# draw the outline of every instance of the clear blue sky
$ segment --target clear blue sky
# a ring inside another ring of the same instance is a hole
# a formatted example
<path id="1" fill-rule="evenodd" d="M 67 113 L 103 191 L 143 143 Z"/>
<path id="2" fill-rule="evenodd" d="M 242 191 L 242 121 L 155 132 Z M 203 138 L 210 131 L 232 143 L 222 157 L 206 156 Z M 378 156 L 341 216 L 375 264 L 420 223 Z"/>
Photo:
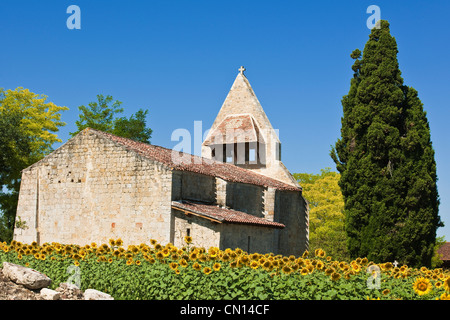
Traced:
<path id="1" fill-rule="evenodd" d="M 374 4 L 381 8 L 381 18 L 390 21 L 392 35 L 396 37 L 399 50 L 398 58 L 405 84 L 416 88 L 427 112 L 437 164 L 441 202 L 440 214 L 447 226 L 438 230 L 438 235 L 444 235 L 450 241 L 450 127 L 447 122 L 450 117 L 450 28 L 449 23 L 450 1 L 366 1 L 362 0 L 330 1 L 253 1 L 245 0 L 209 1 L 185 0 L 137 1 L 51 0 L 33 1 L 1 0 L 0 13 L 0 87 L 10 90 L 20 86 L 49 97 L 49 101 L 69 107 L 62 115 L 67 125 L 60 130 L 59 137 L 65 142 L 76 128 L 75 122 L 78 117 L 78 106 L 95 100 L 97 94 L 111 95 L 122 102 L 128 117 L 140 108 L 149 109 L 148 125 L 154 130 L 152 143 L 172 148 L 179 142 L 171 140 L 171 134 L 177 127 L 193 131 L 195 121 L 203 121 L 203 130 L 207 130 L 217 114 L 241 66 L 245 66 L 247 76 L 274 128 L 278 129 L 283 147 L 282 160 L 291 172 L 319 173 L 325 167 L 335 168 L 329 155 L 330 147 L 340 137 L 341 99 L 348 91 L 352 74 L 350 53 L 356 48 L 363 49 L 370 32 L 366 25 L 368 6 Z M 69 5 L 78 5 L 81 10 L 81 30 L 69 30 L 66 26 Z"/>

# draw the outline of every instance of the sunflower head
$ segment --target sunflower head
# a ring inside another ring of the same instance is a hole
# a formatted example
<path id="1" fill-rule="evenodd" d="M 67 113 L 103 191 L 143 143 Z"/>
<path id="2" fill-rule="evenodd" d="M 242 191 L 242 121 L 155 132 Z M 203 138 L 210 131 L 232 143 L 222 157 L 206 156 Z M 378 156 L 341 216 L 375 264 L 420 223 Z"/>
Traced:
<path id="1" fill-rule="evenodd" d="M 197 271 L 201 269 L 201 265 L 199 263 L 195 262 L 192 266 L 194 270 L 198 270 Z"/>
<path id="2" fill-rule="evenodd" d="M 293 270 L 287 265 L 284 265 L 281 270 L 282 270 L 282 272 L 286 274 L 290 274 Z"/>
<path id="3" fill-rule="evenodd" d="M 301 275 L 307 275 L 309 272 L 307 268 L 305 267 L 303 267 L 300 272 Z"/>
<path id="4" fill-rule="evenodd" d="M 421 296 L 426 294 L 430 292 L 432 288 L 432 286 L 429 279 L 421 277 L 420 277 L 416 279 L 413 285 L 413 288 L 416 293 Z"/>
<path id="5" fill-rule="evenodd" d="M 208 274 L 207 275 L 211 273 L 212 271 L 212 269 L 208 267 L 205 267 L 203 270 L 204 274 Z"/>
<path id="6" fill-rule="evenodd" d="M 444 280 L 443 281 L 443 286 L 446 291 L 450 293 L 450 276 L 448 277 Z"/>
<path id="7" fill-rule="evenodd" d="M 341 276 L 340 273 L 336 272 L 333 272 L 330 277 L 331 279 L 331 280 L 335 281 L 339 280 Z"/>
<path id="8" fill-rule="evenodd" d="M 172 261 L 169 265 L 170 269 L 174 270 L 177 269 L 178 265 L 177 263 L 173 262 Z"/>
<path id="9" fill-rule="evenodd" d="M 193 243 L 192 242 L 192 237 L 190 236 L 186 236 L 185 235 L 184 240 L 186 243 L 187 244 Z"/>

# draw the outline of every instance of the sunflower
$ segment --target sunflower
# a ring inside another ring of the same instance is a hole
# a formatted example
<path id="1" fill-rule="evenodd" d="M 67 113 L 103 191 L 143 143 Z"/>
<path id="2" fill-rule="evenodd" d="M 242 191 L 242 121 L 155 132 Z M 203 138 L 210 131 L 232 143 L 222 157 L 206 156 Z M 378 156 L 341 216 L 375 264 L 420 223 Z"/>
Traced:
<path id="1" fill-rule="evenodd" d="M 207 275 L 209 275 L 212 271 L 212 269 L 208 267 L 206 267 L 203 269 L 203 273 Z"/>
<path id="2" fill-rule="evenodd" d="M 428 293 L 429 293 L 432 288 L 432 286 L 429 279 L 423 278 L 424 277 L 420 277 L 416 279 L 413 285 L 413 288 L 415 292 L 419 295 L 424 295 Z"/>
<path id="3" fill-rule="evenodd" d="M 233 268 L 237 267 L 237 261 L 233 261 L 230 263 L 230 267 Z"/>
<path id="4" fill-rule="evenodd" d="M 443 286 L 442 282 L 438 281 L 435 283 L 435 287 L 439 289 L 440 288 Z"/>
<path id="5" fill-rule="evenodd" d="M 150 244 L 152 245 L 156 245 L 157 244 L 157 240 L 153 239 L 150 239 Z"/>
<path id="6" fill-rule="evenodd" d="M 307 268 L 305 267 L 303 267 L 300 272 L 301 275 L 307 275 L 309 273 Z"/>
<path id="7" fill-rule="evenodd" d="M 113 239 L 109 239 L 109 242 L 110 246 L 115 246 L 115 240 Z"/>
<path id="8" fill-rule="evenodd" d="M 198 255 L 196 251 L 192 251 L 194 252 L 191 252 L 189 256 L 189 260 L 193 260 L 193 261 L 197 259 L 198 257 Z"/>
<path id="9" fill-rule="evenodd" d="M 436 299 L 443 300 L 450 300 L 450 294 L 449 294 L 445 292 L 440 296 L 441 297 Z"/>
<path id="10" fill-rule="evenodd" d="M 444 281 L 443 279 L 443 283 L 444 289 L 448 292 L 450 292 L 450 277 L 447 277 Z"/>
<path id="11" fill-rule="evenodd" d="M 390 291 L 389 289 L 386 289 L 382 291 L 382 294 L 386 296 L 387 295 L 391 292 Z"/>
<path id="12" fill-rule="evenodd" d="M 74 261 L 74 265 L 78 267 L 80 264 L 78 261 Z"/>
<path id="13" fill-rule="evenodd" d="M 292 273 L 292 269 L 287 265 L 284 265 L 282 269 L 281 269 L 283 273 L 288 274 Z"/>
<path id="14" fill-rule="evenodd" d="M 186 236 L 185 235 L 184 240 L 186 243 L 187 244 L 193 243 L 192 242 L 192 237 L 190 236 Z"/>
<path id="15" fill-rule="evenodd" d="M 384 270 L 388 271 L 392 269 L 393 268 L 393 264 L 391 262 L 388 262 L 384 263 Z"/>
<path id="16" fill-rule="evenodd" d="M 130 253 L 127 253 L 123 256 L 126 256 L 124 257 L 128 259 L 133 257 L 134 256 Z"/>
<path id="17" fill-rule="evenodd" d="M 219 249 L 216 247 L 210 247 L 208 251 L 210 257 L 214 257 L 213 258 L 217 256 L 219 252 Z"/>
<path id="18" fill-rule="evenodd" d="M 202 262 L 206 262 L 208 260 L 208 256 L 203 253 L 201 253 L 198 258 L 198 260 L 200 260 Z"/>
<path id="19" fill-rule="evenodd" d="M 341 276 L 340 273 L 336 272 L 333 272 L 330 277 L 331 279 L 331 280 L 335 281 L 339 280 Z"/>
<path id="20" fill-rule="evenodd" d="M 72 259 L 76 260 L 80 260 L 81 258 L 82 257 L 78 254 L 74 254 L 72 257 Z"/>
<path id="21" fill-rule="evenodd" d="M 158 260 L 159 258 L 159 260 L 164 258 L 164 254 L 160 251 L 158 251 L 155 256 Z"/>
<path id="22" fill-rule="evenodd" d="M 355 263 L 351 265 L 353 271 L 358 272 L 361 270 L 360 266 L 357 264 Z"/>
<path id="23" fill-rule="evenodd" d="M 131 258 L 126 261 L 126 265 L 132 265 L 133 263 L 133 259 Z"/>
<path id="24" fill-rule="evenodd" d="M 170 269 L 175 270 L 178 268 L 178 264 L 174 262 L 171 262 L 169 265 Z"/>
<path id="25" fill-rule="evenodd" d="M 221 264 L 219 263 L 215 263 L 213 266 L 213 270 L 215 271 L 219 271 L 221 267 Z"/>
<path id="26" fill-rule="evenodd" d="M 329 267 L 325 270 L 325 274 L 328 276 L 329 276 L 336 271 L 332 268 L 330 267 Z"/>
<path id="27" fill-rule="evenodd" d="M 252 261 L 250 264 L 250 266 L 252 269 L 256 269 L 260 266 L 259 265 L 258 261 L 254 261 L 256 260 Z"/>
<path id="28" fill-rule="evenodd" d="M 321 261 L 319 261 L 316 265 L 316 269 L 321 270 L 324 268 L 324 263 Z"/>
<path id="29" fill-rule="evenodd" d="M 197 271 L 201 269 L 201 265 L 199 263 L 195 262 L 192 266 L 194 270 L 198 270 Z"/>
<path id="30" fill-rule="evenodd" d="M 262 268 L 267 271 L 271 271 L 273 268 L 273 266 L 271 262 L 269 261 L 271 260 L 269 260 L 265 261 L 262 265 Z"/>
<path id="31" fill-rule="evenodd" d="M 231 258 L 229 254 L 228 253 L 224 253 L 226 254 L 223 254 L 221 258 L 222 260 L 222 261 L 226 262 L 230 260 Z"/>
<path id="32" fill-rule="evenodd" d="M 119 247 L 123 245 L 123 240 L 120 238 L 118 238 L 117 240 L 116 238 L 115 245 Z"/>
<path id="33" fill-rule="evenodd" d="M 249 262 L 249 259 L 247 255 L 244 255 L 239 258 L 239 262 L 245 265 Z"/>
<path id="34" fill-rule="evenodd" d="M 184 268 L 188 266 L 188 261 L 187 263 L 186 259 L 181 259 L 179 262 L 180 266 Z"/>

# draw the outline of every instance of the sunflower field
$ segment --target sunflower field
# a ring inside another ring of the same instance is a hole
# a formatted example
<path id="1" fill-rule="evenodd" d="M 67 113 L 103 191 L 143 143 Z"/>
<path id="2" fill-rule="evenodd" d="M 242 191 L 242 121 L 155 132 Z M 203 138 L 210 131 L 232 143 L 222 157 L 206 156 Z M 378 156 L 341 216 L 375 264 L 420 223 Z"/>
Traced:
<path id="1" fill-rule="evenodd" d="M 170 243 L 163 245 L 152 239 L 148 244 L 130 245 L 125 248 L 121 239 L 110 239 L 108 244 L 93 244 L 83 246 L 57 243 L 25 244 L 15 241 L 9 244 L 0 242 L 0 266 L 5 261 L 11 262 L 35 269 L 49 276 L 53 280 L 50 288 L 54 289 L 62 282 L 70 282 L 76 284 L 83 290 L 90 288 L 108 293 L 116 299 L 134 300 L 165 299 L 182 300 L 211 299 L 218 300 L 235 299 L 256 300 L 312 300 L 326 299 L 343 300 L 355 299 L 398 300 L 450 300 L 450 272 L 442 269 L 412 268 L 405 265 L 395 267 L 391 262 L 376 264 L 365 258 L 358 258 L 352 261 L 337 261 L 326 255 L 325 251 L 318 249 L 311 253 L 305 252 L 300 256 L 286 256 L 270 254 L 248 253 L 239 248 L 220 250 L 216 247 L 206 248 L 193 246 L 191 237 L 185 237 L 186 245 L 180 249 Z"/>

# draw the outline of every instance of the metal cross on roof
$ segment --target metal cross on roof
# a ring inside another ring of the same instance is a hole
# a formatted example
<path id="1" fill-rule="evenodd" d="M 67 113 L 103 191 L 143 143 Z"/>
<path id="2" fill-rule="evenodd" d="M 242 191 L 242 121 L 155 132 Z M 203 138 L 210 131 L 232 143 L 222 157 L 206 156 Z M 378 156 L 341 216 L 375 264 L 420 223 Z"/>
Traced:
<path id="1" fill-rule="evenodd" d="M 245 70 L 246 70 L 242 65 L 239 69 L 239 70 L 242 75 Z"/>

